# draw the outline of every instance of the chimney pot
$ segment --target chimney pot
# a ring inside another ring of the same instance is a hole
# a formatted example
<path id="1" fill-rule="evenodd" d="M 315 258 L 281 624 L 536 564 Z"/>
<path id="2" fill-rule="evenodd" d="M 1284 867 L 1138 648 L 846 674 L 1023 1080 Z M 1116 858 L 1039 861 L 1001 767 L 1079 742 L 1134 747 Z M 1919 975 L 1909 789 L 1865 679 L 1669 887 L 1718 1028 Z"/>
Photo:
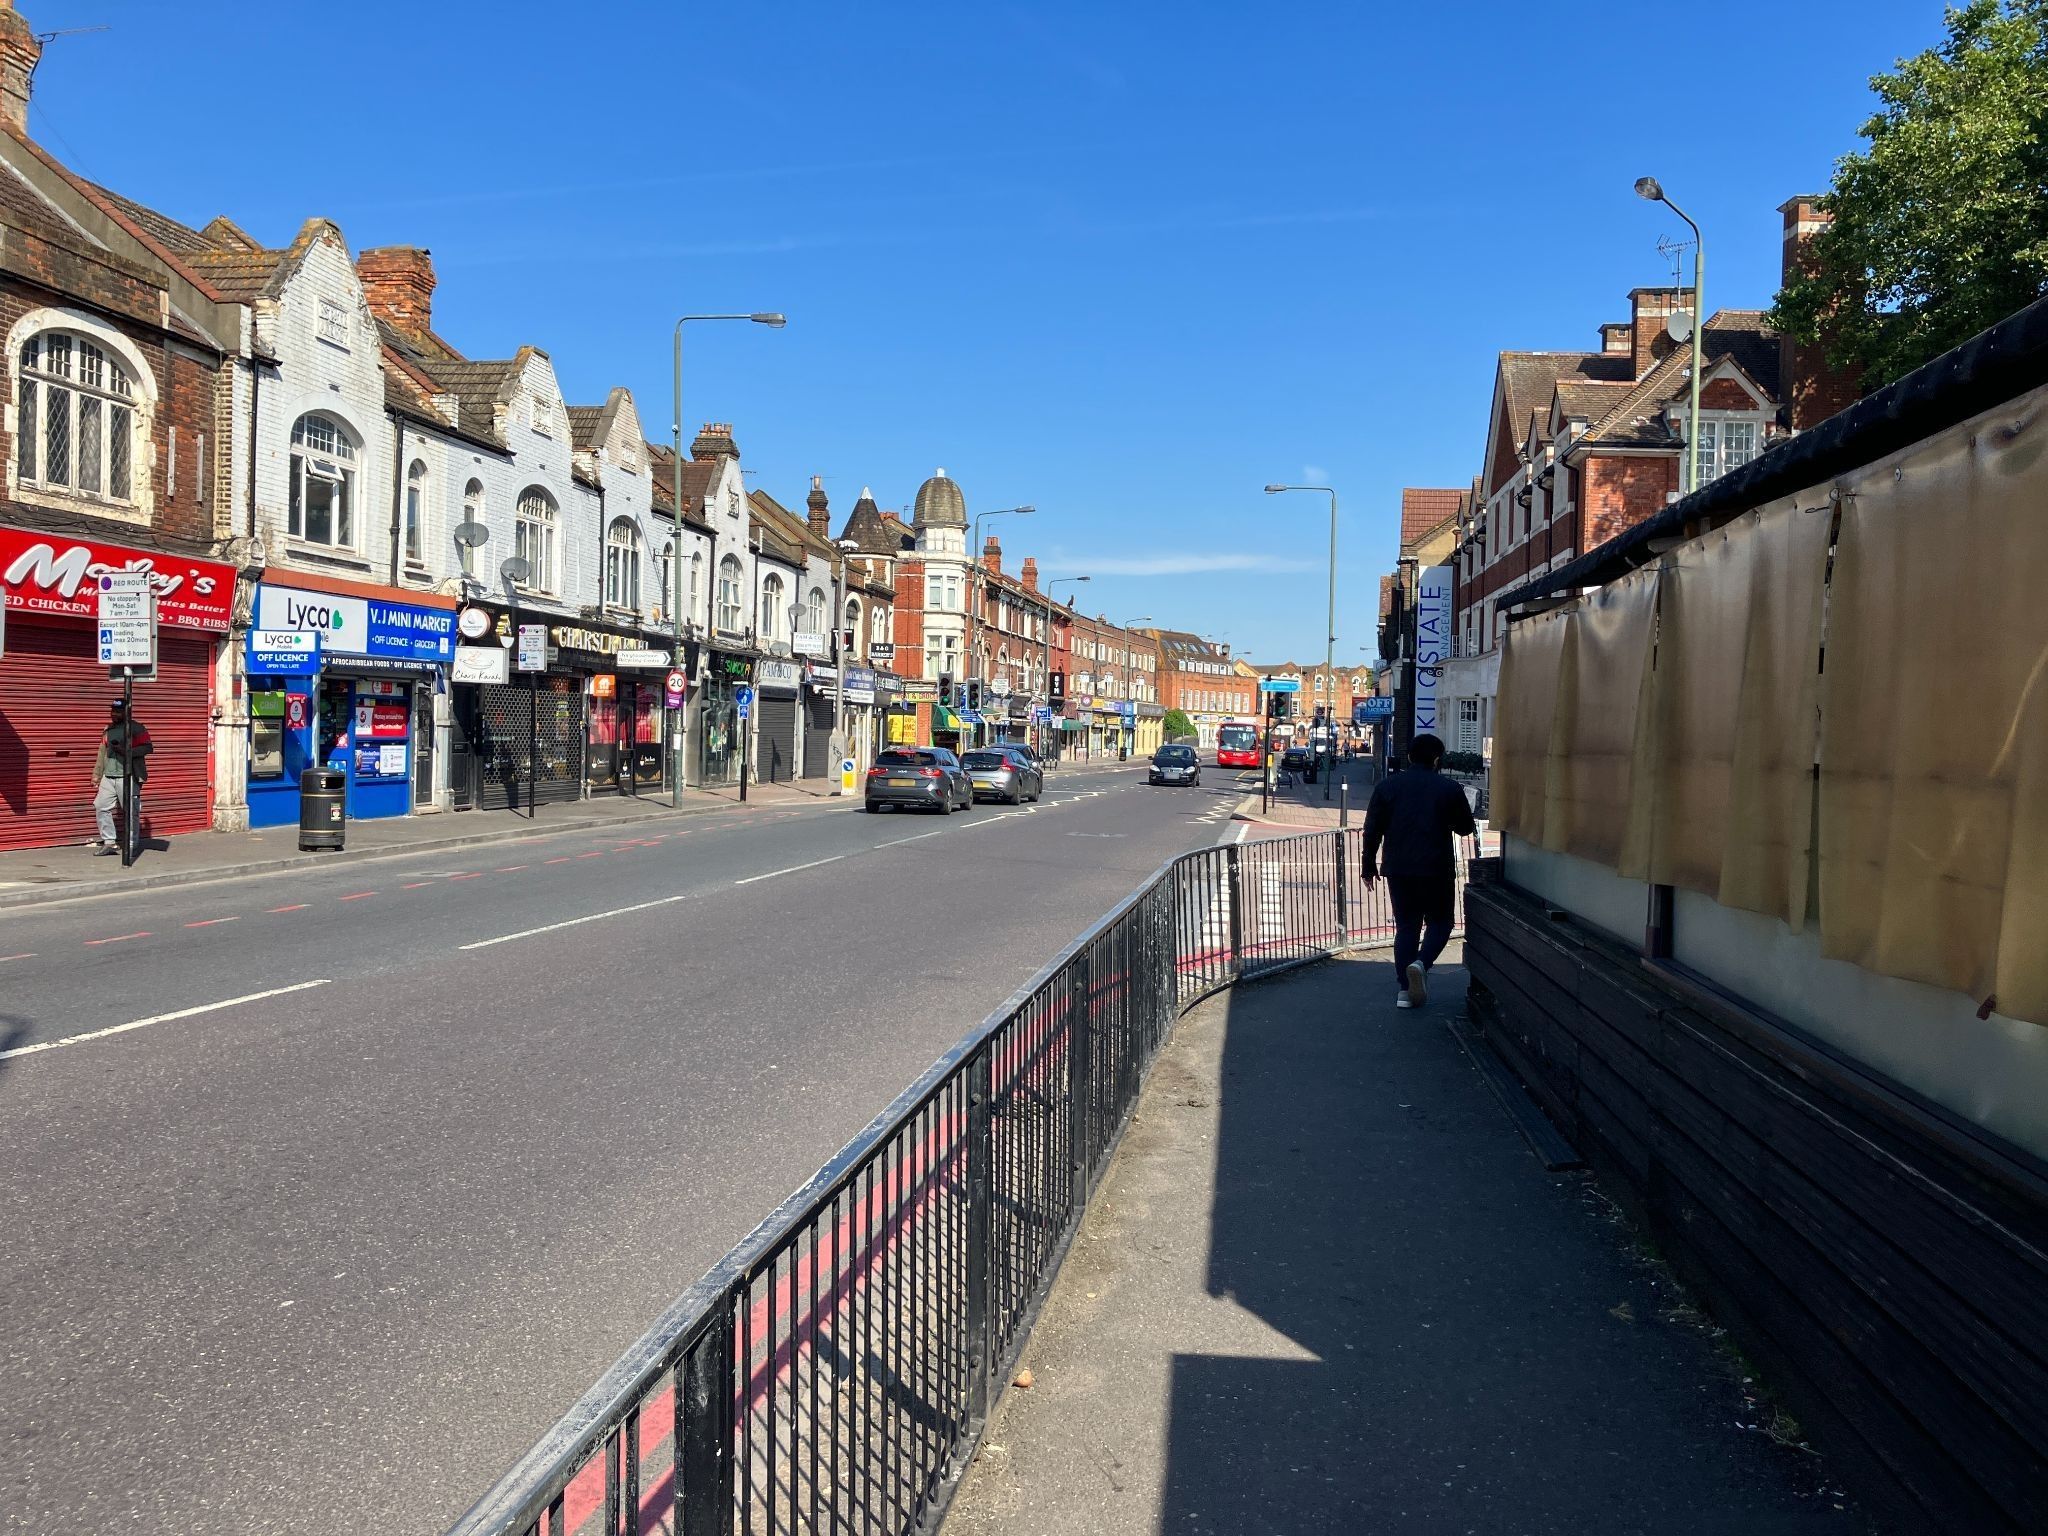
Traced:
<path id="1" fill-rule="evenodd" d="M 431 328 L 431 298 L 438 283 L 429 251 L 420 247 L 398 246 L 367 249 L 359 254 L 356 265 L 367 303 L 376 317 L 406 331 L 424 331 Z"/>
<path id="2" fill-rule="evenodd" d="M 27 115 L 32 89 L 33 76 L 43 48 L 28 22 L 15 10 L 11 0 L 0 0 L 0 117 L 18 133 L 27 136 Z"/>

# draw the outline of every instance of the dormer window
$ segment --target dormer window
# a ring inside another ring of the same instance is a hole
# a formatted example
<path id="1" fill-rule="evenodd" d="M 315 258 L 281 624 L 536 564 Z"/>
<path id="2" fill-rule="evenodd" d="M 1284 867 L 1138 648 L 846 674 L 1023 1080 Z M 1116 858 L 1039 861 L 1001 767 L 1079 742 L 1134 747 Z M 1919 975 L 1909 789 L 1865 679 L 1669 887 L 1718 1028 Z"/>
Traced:
<path id="1" fill-rule="evenodd" d="M 1696 460 L 1696 485 L 1702 485 L 1748 462 L 1757 456 L 1759 427 L 1756 421 L 1721 418 L 1703 417 L 1700 423 L 1700 439 Z"/>

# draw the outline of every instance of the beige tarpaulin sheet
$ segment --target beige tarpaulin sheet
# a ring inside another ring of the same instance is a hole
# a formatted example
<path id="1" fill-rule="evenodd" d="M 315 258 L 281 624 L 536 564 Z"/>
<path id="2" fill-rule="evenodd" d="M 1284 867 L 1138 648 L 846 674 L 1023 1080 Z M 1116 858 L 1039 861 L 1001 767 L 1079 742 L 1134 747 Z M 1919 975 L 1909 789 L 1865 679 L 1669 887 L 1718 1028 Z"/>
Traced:
<path id="1" fill-rule="evenodd" d="M 1659 572 L 1653 567 L 1626 575 L 1577 603 L 1575 631 L 1563 650 L 1557 715 L 1550 744 L 1551 771 L 1548 780 L 1543 844 L 1639 878 L 1646 873 L 1651 796 L 1635 793 L 1639 713 L 1647 679 L 1658 600 Z"/>
<path id="2" fill-rule="evenodd" d="M 1574 619 L 1571 607 L 1508 626 L 1499 685 L 1499 708 L 1490 800 L 1493 821 L 1502 829 L 1538 846 L 1547 846 L 1545 822 L 1546 782 L 1550 774 L 1560 678 Z"/>
<path id="3" fill-rule="evenodd" d="M 1996 998 L 1999 1013 L 2048 1023 L 2048 594 L 2048 419 L 2038 401 L 2030 410 L 1934 440 L 1919 451 L 1849 478 L 1831 591 L 1823 678 L 1819 853 L 1821 937 L 1825 953 L 1884 973 Z"/>
<path id="4" fill-rule="evenodd" d="M 1655 801 L 1651 878 L 1801 927 L 1805 919 L 1812 837 L 1820 627 L 1832 506 L 1823 491 L 1764 507 L 1676 550 L 1667 558 L 1657 653 L 1654 717 L 1643 736 L 1649 794 Z"/>

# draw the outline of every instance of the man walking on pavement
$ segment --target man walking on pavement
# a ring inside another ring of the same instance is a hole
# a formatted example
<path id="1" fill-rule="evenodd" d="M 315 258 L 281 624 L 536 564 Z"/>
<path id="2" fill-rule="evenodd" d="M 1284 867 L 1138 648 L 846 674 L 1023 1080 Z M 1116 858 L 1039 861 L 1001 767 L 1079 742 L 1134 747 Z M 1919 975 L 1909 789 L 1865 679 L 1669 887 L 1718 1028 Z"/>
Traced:
<path id="1" fill-rule="evenodd" d="M 1475 822 L 1463 788 L 1438 772 L 1445 750 L 1440 738 L 1426 733 L 1415 737 L 1407 752 L 1414 771 L 1389 774 L 1372 792 L 1365 820 L 1363 872 L 1368 888 L 1377 874 L 1385 875 L 1395 921 L 1394 962 L 1400 991 L 1396 1007 L 1415 1008 L 1427 1001 L 1427 972 L 1447 944 L 1455 919 L 1455 837 L 1474 834 Z"/>
<path id="2" fill-rule="evenodd" d="M 116 813 L 125 806 L 131 814 L 135 804 L 126 776 L 127 760 L 132 756 L 137 787 L 146 781 L 146 756 L 153 748 L 146 727 L 130 718 L 122 700 L 116 699 L 110 703 L 110 717 L 94 762 L 93 779 L 95 792 L 93 801 L 98 835 L 91 849 L 95 856 L 110 856 L 120 852 Z"/>

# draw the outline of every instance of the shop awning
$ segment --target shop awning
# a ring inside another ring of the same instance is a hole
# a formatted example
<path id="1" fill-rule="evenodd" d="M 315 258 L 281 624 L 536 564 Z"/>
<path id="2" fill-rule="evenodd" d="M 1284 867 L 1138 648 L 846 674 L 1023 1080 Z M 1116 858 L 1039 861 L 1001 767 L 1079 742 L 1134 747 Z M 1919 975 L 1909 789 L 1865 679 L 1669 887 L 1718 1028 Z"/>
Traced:
<path id="1" fill-rule="evenodd" d="M 932 721 L 934 730 L 959 730 L 961 723 L 960 716 L 946 705 L 934 703 L 932 707 Z"/>
<path id="2" fill-rule="evenodd" d="M 1081 732 L 1087 728 L 1085 722 L 1072 718 L 1062 718 L 1059 722 L 1059 726 L 1062 731 L 1075 732 Z"/>

